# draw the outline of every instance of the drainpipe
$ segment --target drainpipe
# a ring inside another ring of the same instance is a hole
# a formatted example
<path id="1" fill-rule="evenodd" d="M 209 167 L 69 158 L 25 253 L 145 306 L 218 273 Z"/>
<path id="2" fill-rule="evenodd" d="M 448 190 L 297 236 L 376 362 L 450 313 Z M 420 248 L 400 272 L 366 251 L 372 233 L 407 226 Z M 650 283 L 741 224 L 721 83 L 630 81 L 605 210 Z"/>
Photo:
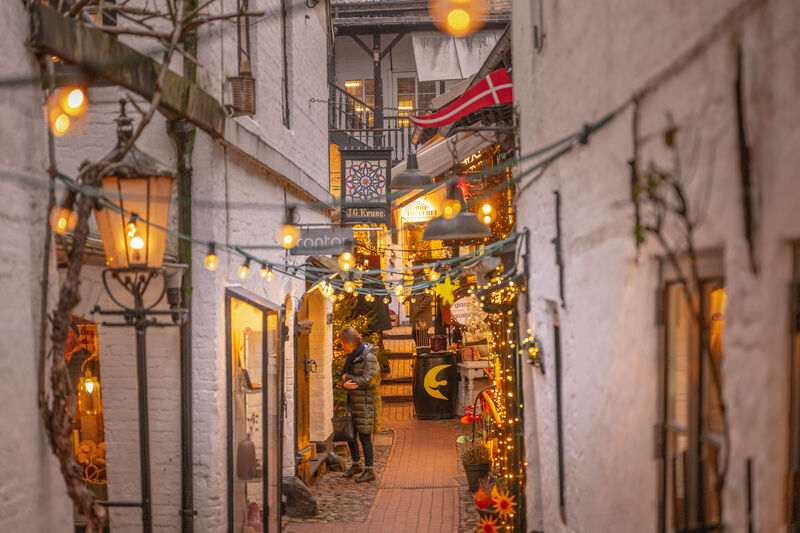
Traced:
<path id="1" fill-rule="evenodd" d="M 197 513 L 193 504 L 193 447 L 192 368 L 192 242 L 180 239 L 178 247 L 179 262 L 188 265 L 184 275 L 181 306 L 189 311 L 187 320 L 180 326 L 181 444 L 181 505 L 180 512 L 182 533 L 193 533 L 193 518 Z M 183 234 L 192 235 L 191 201 L 192 177 L 192 157 L 196 128 L 183 119 L 168 122 L 168 132 L 175 145 L 178 173 L 178 231 Z"/>

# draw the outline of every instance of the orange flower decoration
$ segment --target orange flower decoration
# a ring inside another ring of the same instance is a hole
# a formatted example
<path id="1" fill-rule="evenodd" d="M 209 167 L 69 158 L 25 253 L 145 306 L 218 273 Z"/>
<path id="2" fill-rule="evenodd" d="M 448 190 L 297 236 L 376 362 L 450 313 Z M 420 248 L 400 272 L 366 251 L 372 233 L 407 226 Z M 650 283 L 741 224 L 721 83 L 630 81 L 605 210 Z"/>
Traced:
<path id="1" fill-rule="evenodd" d="M 480 521 L 477 533 L 498 533 L 497 520 L 487 516 L 483 516 Z"/>
<path id="2" fill-rule="evenodd" d="M 515 505 L 514 497 L 509 494 L 508 490 L 497 490 L 495 486 L 492 492 L 492 500 L 494 504 L 495 510 L 501 517 L 505 517 L 512 513 Z"/>
<path id="3" fill-rule="evenodd" d="M 487 509 L 490 505 L 490 500 L 488 496 L 482 487 L 476 491 L 474 501 L 477 507 L 482 510 Z"/>

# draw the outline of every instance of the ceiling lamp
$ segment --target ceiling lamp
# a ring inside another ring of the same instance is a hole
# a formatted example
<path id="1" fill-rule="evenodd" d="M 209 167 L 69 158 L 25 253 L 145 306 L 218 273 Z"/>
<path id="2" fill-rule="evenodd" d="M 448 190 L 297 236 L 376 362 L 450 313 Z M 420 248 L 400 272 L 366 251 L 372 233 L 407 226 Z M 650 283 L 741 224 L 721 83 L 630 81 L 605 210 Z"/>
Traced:
<path id="1" fill-rule="evenodd" d="M 423 240 L 463 241 L 481 239 L 491 236 L 491 231 L 489 227 L 481 223 L 475 213 L 468 212 L 463 204 L 463 200 L 459 200 L 460 210 L 450 218 L 440 216 L 428 222 L 423 233 Z M 452 180 L 447 187 L 448 201 L 456 198 L 456 183 Z"/>
<path id="2" fill-rule="evenodd" d="M 429 186 L 434 183 L 433 178 L 418 167 L 418 163 L 416 153 L 410 153 L 407 158 L 406 168 L 391 180 L 391 189 L 396 190 L 408 190 L 421 189 Z"/>

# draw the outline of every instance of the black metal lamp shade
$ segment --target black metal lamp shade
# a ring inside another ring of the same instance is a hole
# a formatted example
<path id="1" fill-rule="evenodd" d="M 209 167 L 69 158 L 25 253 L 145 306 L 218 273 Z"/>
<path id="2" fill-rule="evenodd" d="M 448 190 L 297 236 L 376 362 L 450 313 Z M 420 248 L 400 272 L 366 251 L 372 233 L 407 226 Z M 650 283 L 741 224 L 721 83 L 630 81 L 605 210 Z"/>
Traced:
<path id="1" fill-rule="evenodd" d="M 411 190 L 424 188 L 433 184 L 433 178 L 420 169 L 419 170 L 416 153 L 408 154 L 406 168 L 391 180 L 391 189 L 396 190 Z"/>
<path id="2" fill-rule="evenodd" d="M 423 240 L 461 241 L 483 239 L 492 235 L 490 228 L 480 222 L 476 214 L 467 211 L 462 199 L 458 201 L 462 204 L 459 212 L 451 218 L 440 216 L 433 219 L 427 223 L 423 233 Z M 447 194 L 448 199 L 452 199 L 457 195 L 455 182 L 448 183 Z"/>

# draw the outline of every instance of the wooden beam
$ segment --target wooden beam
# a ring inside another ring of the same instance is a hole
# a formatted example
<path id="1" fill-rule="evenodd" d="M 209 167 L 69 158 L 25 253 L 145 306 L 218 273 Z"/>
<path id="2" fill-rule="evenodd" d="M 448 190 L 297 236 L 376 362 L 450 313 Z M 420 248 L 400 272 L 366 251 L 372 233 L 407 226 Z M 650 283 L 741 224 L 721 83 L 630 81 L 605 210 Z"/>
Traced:
<path id="1" fill-rule="evenodd" d="M 373 55 L 373 51 L 356 35 L 351 35 L 351 38 L 368 54 L 371 58 Z"/>
<path id="2" fill-rule="evenodd" d="M 405 33 L 399 33 L 380 54 L 380 59 L 383 59 L 393 48 L 405 35 Z"/>
<path id="3" fill-rule="evenodd" d="M 30 44 L 44 52 L 57 56 L 80 67 L 89 75 L 101 77 L 132 91 L 149 100 L 152 96 L 160 67 L 159 63 L 127 46 L 103 31 L 62 15 L 53 9 L 35 1 L 30 7 Z M 165 114 L 184 118 L 216 139 L 223 137 L 226 114 L 220 103 L 210 95 L 175 72 L 168 71 L 163 88 L 160 108 Z"/>

